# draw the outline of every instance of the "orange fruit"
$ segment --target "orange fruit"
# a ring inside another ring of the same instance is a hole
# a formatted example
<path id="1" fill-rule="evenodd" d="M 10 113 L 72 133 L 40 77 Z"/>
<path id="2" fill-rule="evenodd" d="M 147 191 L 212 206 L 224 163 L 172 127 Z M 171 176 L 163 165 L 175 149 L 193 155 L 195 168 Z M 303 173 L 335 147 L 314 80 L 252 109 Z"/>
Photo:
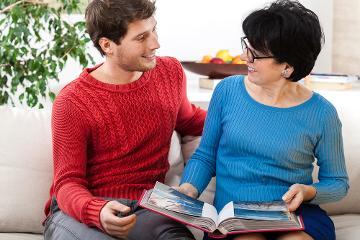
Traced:
<path id="1" fill-rule="evenodd" d="M 245 64 L 246 62 L 241 59 L 240 55 L 238 55 L 234 57 L 232 61 L 232 64 Z"/>
<path id="2" fill-rule="evenodd" d="M 203 57 L 201 61 L 201 63 L 209 63 L 211 61 L 212 57 L 210 55 L 207 55 L 203 56 Z"/>

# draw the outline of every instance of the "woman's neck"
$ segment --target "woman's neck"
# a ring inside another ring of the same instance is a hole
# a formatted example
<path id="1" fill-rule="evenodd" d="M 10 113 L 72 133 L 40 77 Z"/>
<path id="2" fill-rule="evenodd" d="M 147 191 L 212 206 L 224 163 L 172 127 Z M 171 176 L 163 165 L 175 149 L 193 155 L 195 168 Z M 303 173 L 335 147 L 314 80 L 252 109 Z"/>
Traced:
<path id="1" fill-rule="evenodd" d="M 312 96 L 312 92 L 303 86 L 296 82 L 291 82 L 287 80 L 270 83 L 271 84 L 258 85 L 246 79 L 245 82 L 246 89 L 250 96 L 257 101 L 265 105 L 283 108 L 292 107 L 300 104 L 308 100 Z"/>

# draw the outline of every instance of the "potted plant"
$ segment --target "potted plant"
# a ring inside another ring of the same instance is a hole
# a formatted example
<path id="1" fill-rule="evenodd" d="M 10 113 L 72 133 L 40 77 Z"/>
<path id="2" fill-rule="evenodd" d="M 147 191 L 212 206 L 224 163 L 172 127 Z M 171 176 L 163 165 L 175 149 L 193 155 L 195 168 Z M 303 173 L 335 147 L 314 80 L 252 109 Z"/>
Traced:
<path id="1" fill-rule="evenodd" d="M 81 4 L 79 0 L 55 0 L 58 2 L 53 3 L 48 0 L 0 0 L 0 105 L 9 104 L 13 105 L 17 102 L 24 103 L 30 107 L 44 107 L 41 100 L 48 99 L 54 100 L 55 95 L 49 88 L 49 81 L 59 81 L 58 75 L 69 58 L 74 59 L 83 66 L 87 66 L 89 61 L 94 63 L 93 59 L 86 51 L 86 46 L 90 39 L 85 35 L 85 21 L 78 21 L 71 23 L 65 16 L 75 13 L 79 13 Z"/>

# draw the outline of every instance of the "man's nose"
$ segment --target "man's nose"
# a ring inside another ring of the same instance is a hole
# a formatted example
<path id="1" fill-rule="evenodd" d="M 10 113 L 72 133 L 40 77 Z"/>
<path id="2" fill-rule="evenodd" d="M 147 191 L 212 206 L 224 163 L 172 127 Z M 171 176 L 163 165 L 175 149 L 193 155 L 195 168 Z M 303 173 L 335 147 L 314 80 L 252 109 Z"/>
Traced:
<path id="1" fill-rule="evenodd" d="M 160 48 L 160 45 L 158 39 L 158 35 L 155 33 L 153 33 L 150 40 L 149 47 L 150 49 L 154 50 Z"/>

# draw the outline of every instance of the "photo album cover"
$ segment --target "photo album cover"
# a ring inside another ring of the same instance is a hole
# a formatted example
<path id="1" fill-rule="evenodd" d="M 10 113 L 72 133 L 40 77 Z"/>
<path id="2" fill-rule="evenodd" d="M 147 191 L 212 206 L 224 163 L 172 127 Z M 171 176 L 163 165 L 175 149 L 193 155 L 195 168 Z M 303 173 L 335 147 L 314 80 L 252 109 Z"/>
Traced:
<path id="1" fill-rule="evenodd" d="M 285 231 L 298 230 L 303 230 L 304 228 L 301 217 L 292 212 L 287 209 L 285 202 L 281 201 L 271 202 L 228 202 L 219 213 L 214 206 L 196 199 L 190 197 L 158 181 L 153 189 L 145 191 L 139 201 L 139 205 L 142 207 L 175 220 L 202 230 L 209 233 L 213 237 L 223 237 L 228 234 L 238 234 L 248 232 Z"/>

